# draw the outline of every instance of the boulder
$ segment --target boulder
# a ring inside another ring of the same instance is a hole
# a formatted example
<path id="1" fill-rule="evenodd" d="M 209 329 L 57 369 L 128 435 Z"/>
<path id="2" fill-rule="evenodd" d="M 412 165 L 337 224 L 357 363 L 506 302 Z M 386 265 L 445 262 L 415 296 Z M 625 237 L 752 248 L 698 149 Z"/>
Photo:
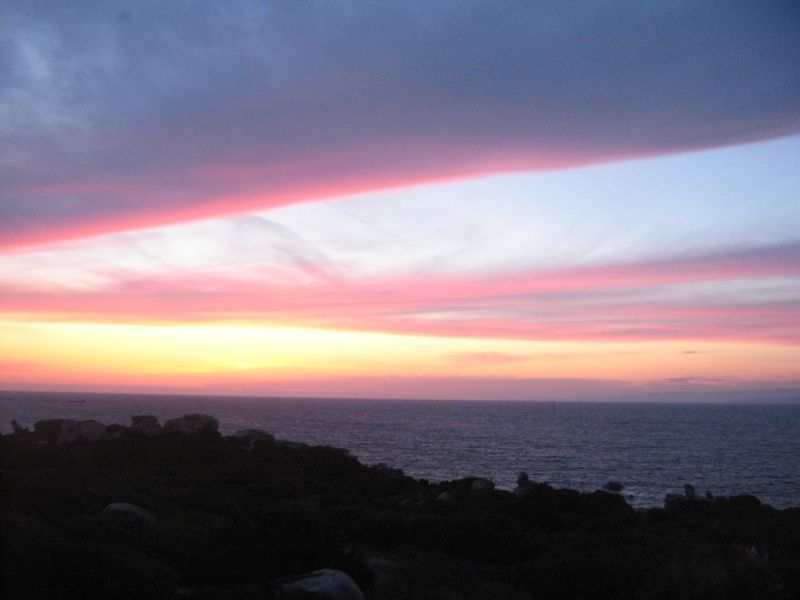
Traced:
<path id="1" fill-rule="evenodd" d="M 123 502 L 122 502 L 108 504 L 103 511 L 104 516 L 105 515 L 117 513 L 118 514 L 127 514 L 152 523 L 157 523 L 157 518 L 151 512 L 137 505 Z"/>
<path id="2" fill-rule="evenodd" d="M 443 492 L 437 496 L 437 500 L 443 502 L 448 502 L 446 503 L 452 502 L 455 500 L 455 496 L 451 493 L 448 491 L 444 491 L 446 492 Z"/>
<path id="3" fill-rule="evenodd" d="M 399 479 L 404 477 L 404 472 L 402 469 L 390 467 L 385 463 L 379 463 L 371 467 L 389 479 Z"/>
<path id="4" fill-rule="evenodd" d="M 15 434 L 28 433 L 29 433 L 29 428 L 22 425 L 15 420 L 11 421 L 13 431 Z"/>
<path id="5" fill-rule="evenodd" d="M 128 430 L 124 425 L 114 423 L 107 426 L 106 429 L 106 437 L 114 439 L 117 439 L 123 436 Z"/>
<path id="6" fill-rule="evenodd" d="M 384 587 L 395 567 L 395 562 L 379 557 L 373 557 L 366 560 L 366 566 L 372 575 L 373 577 L 374 587 L 379 588 Z"/>
<path id="7" fill-rule="evenodd" d="M 54 442 L 56 441 L 61 430 L 62 426 L 77 423 L 77 421 L 68 419 L 49 419 L 35 422 L 34 427 L 35 433 L 49 441 Z"/>
<path id="8" fill-rule="evenodd" d="M 530 484 L 526 485 L 517 485 L 512 491 L 515 497 L 522 498 L 529 496 L 533 492 L 534 486 Z"/>
<path id="9" fill-rule="evenodd" d="M 728 498 L 724 501 L 726 508 L 727 508 L 739 511 L 744 511 L 757 512 L 761 510 L 763 506 L 759 498 L 753 495 L 735 495 Z"/>
<path id="10" fill-rule="evenodd" d="M 80 441 L 91 442 L 96 441 L 105 435 L 106 431 L 106 426 L 98 421 L 90 420 L 79 421 L 63 420 L 56 439 L 60 443 L 72 443 Z"/>
<path id="11" fill-rule="evenodd" d="M 495 489 L 495 483 L 487 479 L 481 478 L 476 478 L 472 483 L 470 487 L 470 492 L 476 492 L 491 491 Z"/>
<path id="12" fill-rule="evenodd" d="M 297 450 L 307 448 L 309 447 L 309 445 L 301 442 L 292 441 L 288 440 L 278 440 L 277 444 L 282 447 Z"/>
<path id="13" fill-rule="evenodd" d="M 252 448 L 255 443 L 261 441 L 273 443 L 275 442 L 275 438 L 273 435 L 262 429 L 249 428 L 249 429 L 238 430 L 235 435 L 237 439 L 244 443 L 248 448 Z"/>
<path id="14" fill-rule="evenodd" d="M 689 499 L 694 499 L 696 496 L 696 492 L 695 487 L 688 483 L 684 485 L 684 490 L 685 496 Z"/>
<path id="15" fill-rule="evenodd" d="M 520 472 L 517 478 L 517 486 L 514 488 L 512 493 L 519 498 L 523 498 L 531 494 L 534 488 L 535 482 L 532 482 L 526 472 Z"/>
<path id="16" fill-rule="evenodd" d="M 664 501 L 664 508 L 671 511 L 678 510 L 682 508 L 686 504 L 687 500 L 686 496 L 682 494 L 666 494 Z"/>
<path id="17" fill-rule="evenodd" d="M 218 432 L 219 425 L 217 419 L 211 416 L 202 414 L 190 414 L 178 418 L 167 420 L 164 425 L 163 430 L 164 433 L 176 433 L 186 435 L 197 435 L 203 433 L 214 434 Z"/>
<path id="18" fill-rule="evenodd" d="M 617 481 L 612 480 L 603 485 L 602 489 L 606 491 L 613 492 L 617 493 L 622 491 L 624 488 L 623 484 Z"/>
<path id="19" fill-rule="evenodd" d="M 287 600 L 365 600 L 365 596 L 355 582 L 344 572 L 333 569 L 322 569 L 299 577 L 280 586 L 276 597 Z"/>
<path id="20" fill-rule="evenodd" d="M 591 493 L 581 495 L 579 507 L 584 514 L 597 515 L 628 515 L 633 512 L 632 508 L 626 501 L 621 494 L 602 490 Z"/>
<path id="21" fill-rule="evenodd" d="M 138 415 L 132 417 L 132 426 L 130 427 L 130 431 L 135 434 L 142 435 L 146 437 L 154 437 L 160 435 L 162 432 L 162 427 L 155 416 L 151 415 Z"/>

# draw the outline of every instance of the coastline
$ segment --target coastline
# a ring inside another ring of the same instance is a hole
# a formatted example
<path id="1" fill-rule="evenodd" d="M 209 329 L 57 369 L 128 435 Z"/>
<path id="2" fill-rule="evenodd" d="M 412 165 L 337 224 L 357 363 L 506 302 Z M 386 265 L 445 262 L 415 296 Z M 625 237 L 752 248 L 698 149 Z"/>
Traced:
<path id="1" fill-rule="evenodd" d="M 543 598 L 618 597 L 667 598 L 666 589 L 692 593 L 711 588 L 711 597 L 730 597 L 750 589 L 761 598 L 788 598 L 800 589 L 796 567 L 800 562 L 800 508 L 776 510 L 747 495 L 711 501 L 687 498 L 662 508 L 634 511 L 619 494 L 602 491 L 583 493 L 532 482 L 527 494 L 513 494 L 474 477 L 434 483 L 412 478 L 386 465 L 365 466 L 342 449 L 275 440 L 269 433 L 252 431 L 236 436 L 220 436 L 215 418 L 147 431 L 150 420 L 138 427 L 72 425 L 64 430 L 52 424 L 0 437 L 5 488 L 3 507 L 6 584 L 10 598 L 84 597 L 114 589 L 115 597 L 264 598 L 280 579 L 320 568 L 341 569 L 352 577 L 370 598 Z M 102 512 L 114 503 L 129 503 L 152 513 L 156 522 Z"/>
<path id="2" fill-rule="evenodd" d="M 39 420 L 57 418 L 96 419 L 106 423 L 129 423 L 130 414 L 153 414 L 163 421 L 186 413 L 207 413 L 219 418 L 220 432 L 228 436 L 247 427 L 262 428 L 283 439 L 345 447 L 366 464 L 386 463 L 403 469 L 409 475 L 434 481 L 474 476 L 492 479 L 500 488 L 513 490 L 518 472 L 526 471 L 537 481 L 590 493 L 611 480 L 622 481 L 634 508 L 662 507 L 665 494 L 679 492 L 688 481 L 700 491 L 724 495 L 749 493 L 778 508 L 797 505 L 800 494 L 796 456 L 800 453 L 800 405 L 642 405 L 589 403 L 451 402 L 349 400 L 204 398 L 143 395 L 54 395 L 42 393 L 27 395 L 8 395 L 0 407 L 4 431 L 10 431 L 11 417 L 29 426 Z"/>

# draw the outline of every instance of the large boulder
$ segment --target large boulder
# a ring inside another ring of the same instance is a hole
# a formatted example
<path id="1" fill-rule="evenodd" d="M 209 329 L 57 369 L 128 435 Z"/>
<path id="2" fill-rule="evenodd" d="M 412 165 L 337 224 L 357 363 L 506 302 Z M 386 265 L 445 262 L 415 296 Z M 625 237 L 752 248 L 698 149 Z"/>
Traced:
<path id="1" fill-rule="evenodd" d="M 624 488 L 623 484 L 617 481 L 612 480 L 603 485 L 602 489 L 606 491 L 617 493 L 621 492 Z"/>
<path id="2" fill-rule="evenodd" d="M 217 419 L 211 416 L 202 414 L 190 414 L 178 418 L 167 420 L 164 425 L 163 430 L 164 433 L 174 433 L 186 435 L 211 434 L 217 434 L 219 425 Z"/>
<path id="3" fill-rule="evenodd" d="M 517 486 L 513 490 L 513 494 L 519 498 L 523 498 L 530 495 L 534 489 L 535 482 L 531 481 L 527 473 L 528 472 L 520 472 L 517 479 Z"/>
<path id="4" fill-rule="evenodd" d="M 276 597 L 287 600 L 365 600 L 365 596 L 355 582 L 344 572 L 332 569 L 321 569 L 297 578 L 280 586 Z"/>
<path id="5" fill-rule="evenodd" d="M 153 523 L 157 523 L 157 518 L 149 511 L 137 505 L 123 502 L 116 502 L 106 506 L 103 512 L 104 515 L 115 514 L 125 514 Z"/>
<path id="6" fill-rule="evenodd" d="M 58 443 L 71 443 L 80 441 L 93 442 L 98 440 L 104 436 L 106 432 L 106 425 L 94 420 L 85 420 L 76 422 L 64 423 L 63 422 L 57 439 Z"/>
<path id="7" fill-rule="evenodd" d="M 147 437 L 154 437 L 160 435 L 162 431 L 162 427 L 155 416 L 151 415 L 138 415 L 131 417 L 132 425 L 130 428 L 130 432 Z"/>
<path id="8" fill-rule="evenodd" d="M 66 443 L 81 441 L 93 442 L 104 436 L 106 431 L 106 426 L 98 421 L 90 420 L 79 421 L 70 419 L 54 419 L 35 422 L 34 427 L 36 433 L 51 442 Z"/>
<path id="9" fill-rule="evenodd" d="M 119 439 L 128 432 L 128 428 L 120 424 L 114 423 L 106 426 L 106 437 L 112 439 Z"/>
<path id="10" fill-rule="evenodd" d="M 34 429 L 36 434 L 49 441 L 53 442 L 57 441 L 60 432 L 63 426 L 69 426 L 78 422 L 70 419 L 49 419 L 47 420 L 41 420 L 34 423 Z"/>

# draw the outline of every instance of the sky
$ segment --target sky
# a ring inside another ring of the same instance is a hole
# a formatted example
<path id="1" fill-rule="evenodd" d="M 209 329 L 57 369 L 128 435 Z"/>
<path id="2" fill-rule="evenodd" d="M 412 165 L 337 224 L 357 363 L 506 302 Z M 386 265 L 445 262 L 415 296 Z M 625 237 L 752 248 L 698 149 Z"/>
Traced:
<path id="1" fill-rule="evenodd" d="M 0 4 L 0 388 L 164 393 L 538 400 L 730 397 L 752 390 L 800 395 L 800 7 L 794 2 L 381 2 L 8 2 Z"/>

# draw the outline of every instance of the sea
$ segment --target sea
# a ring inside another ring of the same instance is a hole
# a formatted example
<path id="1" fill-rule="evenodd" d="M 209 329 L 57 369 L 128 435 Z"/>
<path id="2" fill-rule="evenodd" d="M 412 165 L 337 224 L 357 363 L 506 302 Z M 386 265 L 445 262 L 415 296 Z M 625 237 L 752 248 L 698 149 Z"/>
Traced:
<path id="1" fill-rule="evenodd" d="M 153 414 L 161 421 L 189 413 L 206 413 L 218 418 L 223 435 L 245 428 L 263 428 L 280 439 L 346 448 L 364 464 L 386 463 L 414 477 L 438 481 L 474 476 L 492 479 L 500 489 L 513 489 L 518 473 L 525 470 L 534 481 L 582 491 L 595 491 L 611 480 L 624 484 L 623 494 L 636 509 L 662 506 L 665 494 L 682 492 L 684 484 L 690 483 L 702 494 L 709 490 L 716 495 L 752 494 L 776 508 L 800 507 L 800 403 L 770 404 L 687 404 L 604 402 L 445 401 L 269 398 L 34 392 L 0 392 L 0 432 L 10 432 L 12 418 L 29 427 L 38 420 L 54 418 L 89 419 L 129 425 L 131 415 Z"/>

